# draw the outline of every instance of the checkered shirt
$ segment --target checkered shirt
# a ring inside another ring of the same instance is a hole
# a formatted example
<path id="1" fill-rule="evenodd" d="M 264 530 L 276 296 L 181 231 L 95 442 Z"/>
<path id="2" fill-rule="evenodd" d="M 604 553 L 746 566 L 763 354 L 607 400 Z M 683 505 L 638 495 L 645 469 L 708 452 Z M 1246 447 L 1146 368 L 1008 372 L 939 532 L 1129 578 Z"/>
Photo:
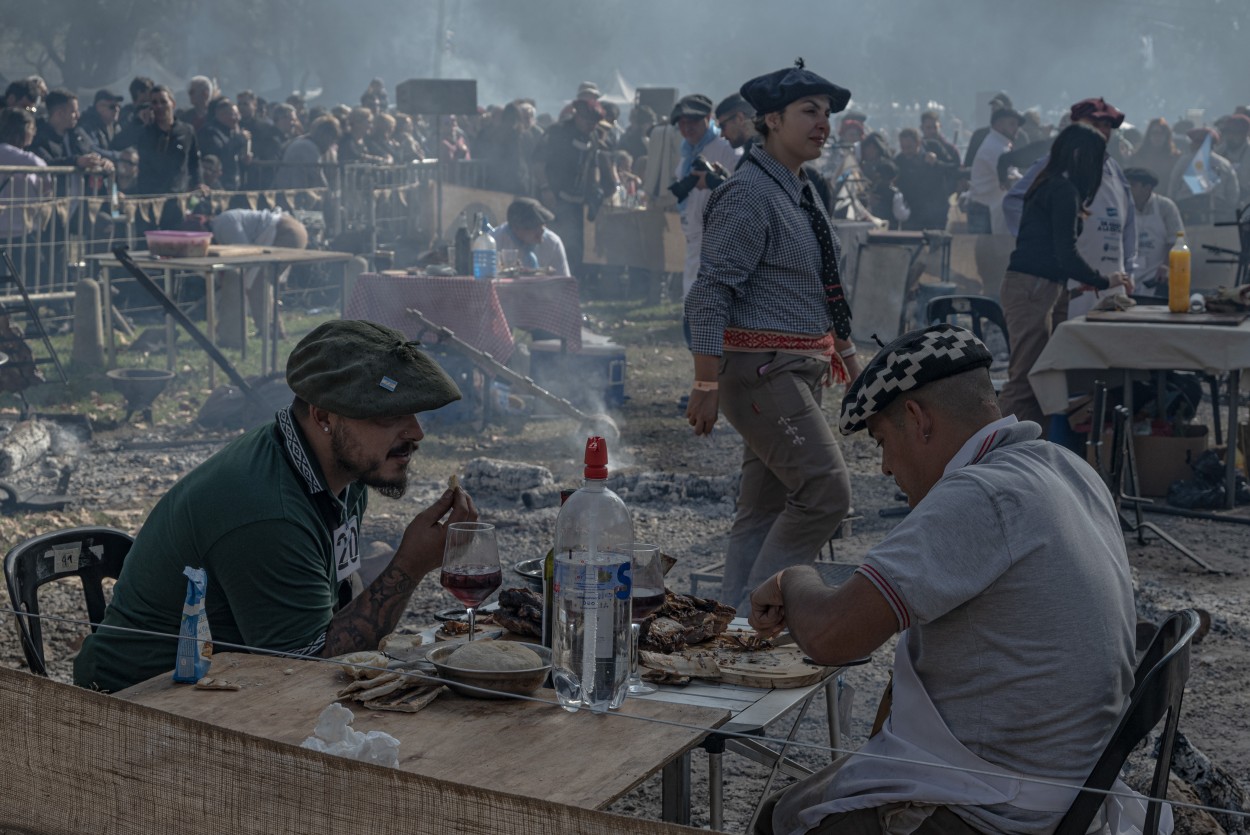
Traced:
<path id="1" fill-rule="evenodd" d="M 747 160 L 712 195 L 705 210 L 700 270 L 684 304 L 692 336 L 693 353 L 717 356 L 722 354 L 724 329 L 730 327 L 818 337 L 829 331 L 832 324 L 822 279 L 820 247 L 807 214 L 799 206 L 806 182 L 766 153 L 760 145 L 749 152 L 756 165 Z M 840 242 L 831 226 L 835 254 L 841 262 Z"/>
<path id="2" fill-rule="evenodd" d="M 886 408 L 898 395 L 935 381 L 977 368 L 988 368 L 992 361 L 992 356 L 984 344 L 970 331 L 948 324 L 940 324 L 905 334 L 882 348 L 848 390 L 842 404 L 839 427 L 842 434 L 849 435 L 865 428 L 868 419 Z"/>

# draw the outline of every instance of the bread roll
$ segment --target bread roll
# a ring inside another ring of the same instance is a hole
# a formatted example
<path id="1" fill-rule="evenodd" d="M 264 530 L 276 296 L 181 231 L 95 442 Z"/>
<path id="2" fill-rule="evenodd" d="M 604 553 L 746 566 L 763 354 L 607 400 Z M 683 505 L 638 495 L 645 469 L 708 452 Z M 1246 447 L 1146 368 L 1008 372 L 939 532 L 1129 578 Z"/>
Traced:
<path id="1" fill-rule="evenodd" d="M 500 672 L 536 669 L 544 665 L 540 656 L 528 647 L 516 642 L 506 641 L 480 641 L 467 642 L 448 656 L 446 663 L 450 666 L 461 669 Z"/>

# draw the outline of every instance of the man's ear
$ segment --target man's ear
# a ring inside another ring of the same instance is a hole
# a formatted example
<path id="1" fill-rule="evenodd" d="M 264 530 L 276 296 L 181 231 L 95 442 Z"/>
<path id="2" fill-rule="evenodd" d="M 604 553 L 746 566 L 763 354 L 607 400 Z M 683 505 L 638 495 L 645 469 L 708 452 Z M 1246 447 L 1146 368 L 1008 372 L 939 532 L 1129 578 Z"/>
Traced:
<path id="1" fill-rule="evenodd" d="M 932 432 L 933 426 L 932 417 L 923 404 L 913 399 L 909 399 L 904 402 L 905 418 L 905 427 L 908 432 L 916 436 L 917 440 L 927 440 Z"/>

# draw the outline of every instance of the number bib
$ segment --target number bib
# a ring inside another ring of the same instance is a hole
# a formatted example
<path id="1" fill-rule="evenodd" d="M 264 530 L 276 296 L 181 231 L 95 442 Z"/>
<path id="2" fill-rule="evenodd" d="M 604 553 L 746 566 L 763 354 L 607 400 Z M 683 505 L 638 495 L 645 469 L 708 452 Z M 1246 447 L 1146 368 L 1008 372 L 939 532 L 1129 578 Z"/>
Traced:
<path id="1" fill-rule="evenodd" d="M 358 546 L 359 536 L 359 525 L 357 516 L 352 514 L 343 525 L 335 529 L 333 533 L 333 546 L 337 580 L 341 582 L 359 570 L 361 562 Z"/>

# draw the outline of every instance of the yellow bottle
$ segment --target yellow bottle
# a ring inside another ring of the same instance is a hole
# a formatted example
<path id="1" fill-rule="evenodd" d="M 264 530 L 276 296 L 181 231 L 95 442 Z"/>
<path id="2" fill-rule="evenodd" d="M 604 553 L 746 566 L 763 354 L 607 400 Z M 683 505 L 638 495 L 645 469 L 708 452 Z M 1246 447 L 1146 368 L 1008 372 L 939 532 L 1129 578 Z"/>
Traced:
<path id="1" fill-rule="evenodd" d="M 1174 313 L 1184 313 L 1190 310 L 1191 270 L 1191 252 L 1186 244 L 1184 232 L 1177 232 L 1177 240 L 1169 253 L 1168 298 L 1168 309 Z"/>

